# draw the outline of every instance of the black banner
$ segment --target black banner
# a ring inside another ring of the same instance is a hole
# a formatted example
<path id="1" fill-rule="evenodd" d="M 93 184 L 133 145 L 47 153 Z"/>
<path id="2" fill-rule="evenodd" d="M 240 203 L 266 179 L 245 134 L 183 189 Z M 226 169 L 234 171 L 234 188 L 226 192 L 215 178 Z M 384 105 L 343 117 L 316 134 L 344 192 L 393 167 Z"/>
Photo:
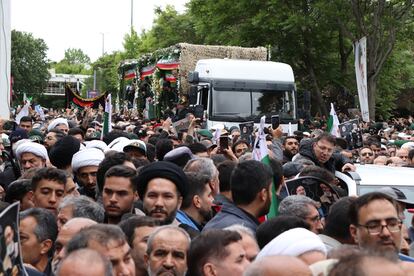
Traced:
<path id="1" fill-rule="evenodd" d="M 77 94 L 67 85 L 65 88 L 66 106 L 67 108 L 76 107 L 82 109 L 86 107 L 92 108 L 94 109 L 98 109 L 100 104 L 104 109 L 105 105 L 106 93 L 103 94 L 94 98 L 83 98 Z"/>

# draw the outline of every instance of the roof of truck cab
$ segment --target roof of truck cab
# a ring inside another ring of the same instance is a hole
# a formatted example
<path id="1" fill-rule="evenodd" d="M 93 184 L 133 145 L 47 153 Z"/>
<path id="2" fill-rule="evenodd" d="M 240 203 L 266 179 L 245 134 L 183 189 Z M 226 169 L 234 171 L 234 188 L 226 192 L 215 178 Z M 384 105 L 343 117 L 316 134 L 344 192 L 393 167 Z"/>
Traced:
<path id="1" fill-rule="evenodd" d="M 294 76 L 293 71 L 290 65 L 284 63 L 268 61 L 237 60 L 231 59 L 204 59 L 198 61 L 195 70 L 199 73 L 199 77 L 207 79 L 228 80 L 258 81 L 294 83 Z"/>
<path id="2" fill-rule="evenodd" d="M 414 181 L 413 183 L 414 175 L 414 169 L 406 167 L 397 167 L 374 165 L 362 165 L 358 164 L 356 167 L 356 172 L 360 175 L 361 179 L 361 185 L 373 185 L 386 186 L 390 185 L 397 186 L 414 186 Z"/>

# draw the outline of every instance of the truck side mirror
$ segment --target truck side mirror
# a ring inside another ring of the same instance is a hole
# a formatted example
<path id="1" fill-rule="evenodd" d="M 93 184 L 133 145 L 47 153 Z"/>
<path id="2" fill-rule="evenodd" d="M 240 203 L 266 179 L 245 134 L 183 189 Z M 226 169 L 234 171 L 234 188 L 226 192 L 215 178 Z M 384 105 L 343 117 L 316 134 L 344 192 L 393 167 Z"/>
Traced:
<path id="1" fill-rule="evenodd" d="M 198 84 L 199 82 L 199 73 L 196 71 L 191 71 L 188 76 L 188 80 L 190 84 Z"/>
<path id="2" fill-rule="evenodd" d="M 196 86 L 191 86 L 189 92 L 189 104 L 191 105 L 195 105 L 197 102 L 198 87 Z"/>

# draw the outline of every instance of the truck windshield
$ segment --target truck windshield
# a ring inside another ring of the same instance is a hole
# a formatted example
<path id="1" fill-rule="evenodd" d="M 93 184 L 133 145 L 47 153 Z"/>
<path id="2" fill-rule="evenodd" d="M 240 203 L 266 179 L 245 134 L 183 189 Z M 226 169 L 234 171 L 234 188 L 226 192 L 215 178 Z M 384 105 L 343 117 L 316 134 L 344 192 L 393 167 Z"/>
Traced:
<path id="1" fill-rule="evenodd" d="M 230 121 L 251 120 L 258 121 L 262 115 L 268 116 L 277 114 L 286 119 L 295 119 L 294 91 L 259 90 L 237 91 L 216 88 L 212 90 L 211 105 L 211 117 L 218 119 Z"/>

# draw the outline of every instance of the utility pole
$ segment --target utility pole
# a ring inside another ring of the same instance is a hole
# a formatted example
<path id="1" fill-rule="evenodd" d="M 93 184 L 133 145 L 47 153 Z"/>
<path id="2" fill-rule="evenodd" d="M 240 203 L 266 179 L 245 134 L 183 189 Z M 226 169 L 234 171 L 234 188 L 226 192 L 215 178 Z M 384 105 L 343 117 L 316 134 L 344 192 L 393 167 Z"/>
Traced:
<path id="1" fill-rule="evenodd" d="M 133 0 L 131 0 L 131 34 L 132 36 L 133 26 Z"/>
<path id="2" fill-rule="evenodd" d="M 105 47 L 104 49 L 105 45 L 104 42 L 105 44 L 105 33 L 101 32 L 100 34 L 102 35 L 102 56 L 103 56 L 105 52 Z"/>
<path id="3" fill-rule="evenodd" d="M 96 69 L 94 69 L 93 80 L 94 80 L 93 83 L 93 91 L 96 91 Z"/>

